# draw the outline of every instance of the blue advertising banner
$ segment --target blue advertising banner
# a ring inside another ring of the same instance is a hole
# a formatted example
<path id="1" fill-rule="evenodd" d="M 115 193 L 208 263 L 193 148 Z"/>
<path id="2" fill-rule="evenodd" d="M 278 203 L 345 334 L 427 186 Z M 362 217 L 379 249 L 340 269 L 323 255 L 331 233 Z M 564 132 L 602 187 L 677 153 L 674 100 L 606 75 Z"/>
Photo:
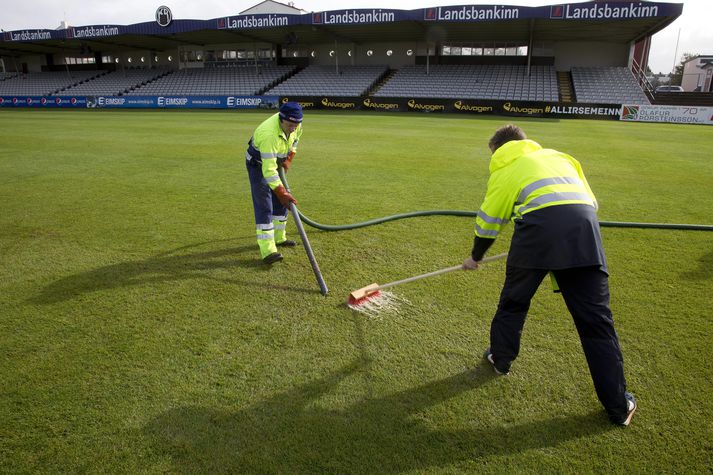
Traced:
<path id="1" fill-rule="evenodd" d="M 36 41 L 58 39 L 64 37 L 63 32 L 58 31 L 29 29 L 31 30 L 23 30 L 3 32 L 2 39 L 7 42 L 19 42 Z"/>
<path id="2" fill-rule="evenodd" d="M 527 7 L 508 5 L 462 5 L 430 7 L 412 10 L 374 9 L 359 9 L 324 11 L 299 14 L 254 14 L 230 16 L 206 20 L 172 20 L 162 24 L 157 21 L 127 25 L 95 25 L 72 27 L 62 30 L 30 29 L 4 32 L 0 39 L 6 42 L 27 42 L 48 40 L 104 38 L 130 34 L 151 35 L 167 35 L 204 30 L 225 30 L 268 29 L 298 25 L 349 25 L 386 24 L 405 21 L 452 22 L 491 22 L 530 19 L 582 21 L 633 20 L 653 18 L 678 17 L 682 12 L 682 3 L 634 2 L 611 1 L 562 4 L 534 7 Z"/>
<path id="3" fill-rule="evenodd" d="M 224 29 L 241 29 L 264 28 L 272 28 L 297 25 L 307 23 L 305 15 L 275 14 L 254 14 L 252 15 L 242 15 L 219 18 L 212 21 L 211 28 Z"/>
<path id="4" fill-rule="evenodd" d="M 223 109 L 278 109 L 279 96 L 79 96 L 75 97 L 65 96 L 53 96 L 49 97 L 37 96 L 0 96 L 0 107 L 65 108 L 145 108 L 168 109 L 204 109 L 208 108 Z"/>
<path id="5" fill-rule="evenodd" d="M 71 108 L 87 108 L 87 98 L 83 96 L 72 97 L 72 96 L 21 96 L 17 95 L 15 96 L 0 96 L 0 107 L 8 107 L 56 108 L 60 107 Z"/>
<path id="6" fill-rule="evenodd" d="M 526 19 L 581 20 L 631 20 L 671 16 L 677 16 L 681 14 L 682 8 L 681 4 L 674 4 L 647 2 L 586 2 L 588 3 L 564 4 L 536 7 L 525 7 L 506 5 L 468 5 L 433 7 L 423 9 L 424 14 L 422 19 L 428 21 L 487 22 Z"/>
<path id="7" fill-rule="evenodd" d="M 257 108 L 276 109 L 278 105 L 279 97 L 275 96 L 97 96 L 89 99 L 88 107 L 107 108 L 164 108 L 168 109 L 185 108 L 193 109 L 198 108 L 243 109 L 253 109 Z"/>
<path id="8" fill-rule="evenodd" d="M 354 9 L 350 10 L 346 10 L 315 12 L 311 14 L 311 25 L 352 25 L 365 24 L 392 23 L 396 21 L 413 20 L 419 20 L 418 15 L 414 15 L 413 11 L 380 9 Z"/>

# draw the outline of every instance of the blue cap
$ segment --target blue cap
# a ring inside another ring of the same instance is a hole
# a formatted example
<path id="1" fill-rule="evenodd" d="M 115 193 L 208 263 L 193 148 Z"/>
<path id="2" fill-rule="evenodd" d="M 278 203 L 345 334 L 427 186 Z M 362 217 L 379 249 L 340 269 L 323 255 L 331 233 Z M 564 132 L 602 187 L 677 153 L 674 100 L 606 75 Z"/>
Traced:
<path id="1" fill-rule="evenodd" d="M 280 118 L 295 123 L 301 123 L 303 118 L 302 109 L 298 103 L 294 102 L 286 102 L 280 106 L 279 113 Z"/>

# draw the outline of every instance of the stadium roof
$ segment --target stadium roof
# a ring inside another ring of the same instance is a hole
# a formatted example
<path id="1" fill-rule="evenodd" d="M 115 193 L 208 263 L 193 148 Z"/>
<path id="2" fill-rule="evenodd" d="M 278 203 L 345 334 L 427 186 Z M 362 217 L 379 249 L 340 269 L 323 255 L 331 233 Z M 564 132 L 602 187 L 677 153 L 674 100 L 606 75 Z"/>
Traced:
<path id="1" fill-rule="evenodd" d="M 160 52 L 190 45 L 210 45 L 255 42 L 277 44 L 311 45 L 337 42 L 360 44 L 378 42 L 528 42 L 531 38 L 535 41 L 603 41 L 615 43 L 635 42 L 661 30 L 681 15 L 683 6 L 679 3 L 609 1 L 563 4 L 535 7 L 504 5 L 464 5 L 404 10 L 378 9 L 352 9 L 295 14 L 277 13 L 249 13 L 207 20 L 174 20 L 165 12 L 156 11 L 156 21 L 127 25 L 102 24 L 54 30 L 24 30 L 3 32 L 0 44 L 0 56 L 14 56 L 40 54 L 66 54 L 90 50 L 108 53 L 137 49 Z"/>

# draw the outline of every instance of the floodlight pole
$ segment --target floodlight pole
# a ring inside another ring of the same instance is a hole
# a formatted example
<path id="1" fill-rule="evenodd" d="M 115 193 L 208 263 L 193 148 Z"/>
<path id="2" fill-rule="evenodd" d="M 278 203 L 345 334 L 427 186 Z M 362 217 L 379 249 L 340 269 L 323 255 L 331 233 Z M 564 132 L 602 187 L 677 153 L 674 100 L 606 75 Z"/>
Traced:
<path id="1" fill-rule="evenodd" d="M 675 70 L 677 58 L 677 54 L 679 46 L 679 42 L 680 38 L 681 28 L 679 28 L 676 45 L 673 65 L 671 73 L 672 75 L 675 74 Z"/>

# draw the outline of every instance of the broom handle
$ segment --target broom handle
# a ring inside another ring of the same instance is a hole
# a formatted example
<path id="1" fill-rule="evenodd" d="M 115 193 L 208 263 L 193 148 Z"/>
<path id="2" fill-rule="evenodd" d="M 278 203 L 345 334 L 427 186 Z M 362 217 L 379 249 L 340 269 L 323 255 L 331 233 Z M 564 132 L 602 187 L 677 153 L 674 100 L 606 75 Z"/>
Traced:
<path id="1" fill-rule="evenodd" d="M 320 289 L 321 295 L 326 296 L 328 292 L 328 289 L 321 272 L 313 252 L 308 238 L 301 221 L 297 207 L 294 203 L 290 203 L 291 211 L 297 228 L 300 235 L 314 274 Z"/>
<path id="2" fill-rule="evenodd" d="M 300 235 L 311 266 L 322 295 L 326 296 L 328 292 L 328 288 L 320 270 L 309 241 L 300 217 L 299 211 L 294 203 L 290 203 L 290 209 L 296 226 Z M 282 167 L 279 167 L 278 173 L 283 184 L 288 192 L 290 192 L 289 186 L 285 177 L 284 172 Z"/>
<path id="3" fill-rule="evenodd" d="M 446 273 L 457 270 L 464 269 L 462 264 L 431 272 L 384 284 L 378 286 L 379 290 L 414 281 Z M 507 256 L 507 253 L 502 253 L 497 255 L 484 258 L 478 262 L 485 263 L 501 259 Z"/>

